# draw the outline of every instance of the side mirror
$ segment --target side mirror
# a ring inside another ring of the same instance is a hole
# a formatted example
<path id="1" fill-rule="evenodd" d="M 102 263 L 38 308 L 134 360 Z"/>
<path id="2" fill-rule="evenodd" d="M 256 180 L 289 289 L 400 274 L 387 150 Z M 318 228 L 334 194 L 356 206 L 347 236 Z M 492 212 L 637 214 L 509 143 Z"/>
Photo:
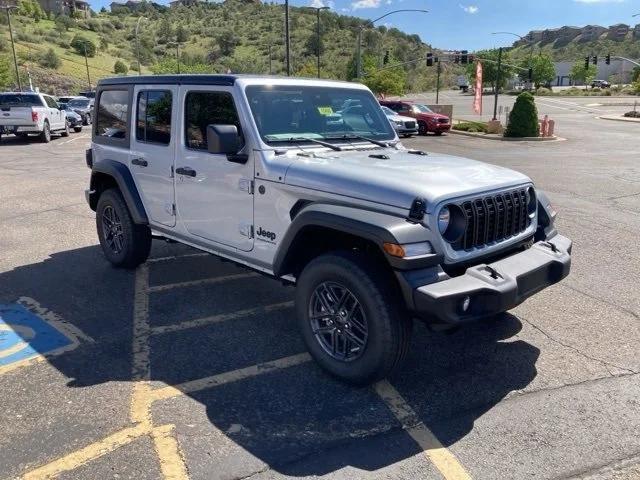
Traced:
<path id="1" fill-rule="evenodd" d="M 231 155 L 236 154 L 240 148 L 240 142 L 237 127 L 234 125 L 211 124 L 207 126 L 207 144 L 209 153 Z"/>

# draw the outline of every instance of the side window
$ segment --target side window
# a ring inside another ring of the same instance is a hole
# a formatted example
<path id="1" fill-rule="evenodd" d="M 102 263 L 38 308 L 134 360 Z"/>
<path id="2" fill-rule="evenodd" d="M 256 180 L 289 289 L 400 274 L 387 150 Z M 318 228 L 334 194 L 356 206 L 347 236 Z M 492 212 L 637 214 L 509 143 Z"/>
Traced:
<path id="1" fill-rule="evenodd" d="M 207 150 L 207 141 L 206 134 L 207 126 L 211 124 L 217 124 L 236 125 L 241 136 L 241 128 L 236 108 L 231 94 L 227 92 L 201 92 L 193 91 L 187 93 L 185 103 L 185 141 L 188 148 L 200 150 Z"/>
<path id="2" fill-rule="evenodd" d="M 139 92 L 137 100 L 136 139 L 139 141 L 169 145 L 171 137 L 171 127 L 172 95 L 170 91 L 149 90 Z"/>
<path id="3" fill-rule="evenodd" d="M 45 102 L 49 108 L 58 108 L 57 104 L 56 103 L 53 99 L 52 97 L 47 96 L 43 96 Z"/>
<path id="4" fill-rule="evenodd" d="M 128 90 L 106 90 L 101 92 L 98 104 L 96 124 L 96 136 L 122 139 L 127 138 L 127 124 L 128 102 L 129 95 Z"/>

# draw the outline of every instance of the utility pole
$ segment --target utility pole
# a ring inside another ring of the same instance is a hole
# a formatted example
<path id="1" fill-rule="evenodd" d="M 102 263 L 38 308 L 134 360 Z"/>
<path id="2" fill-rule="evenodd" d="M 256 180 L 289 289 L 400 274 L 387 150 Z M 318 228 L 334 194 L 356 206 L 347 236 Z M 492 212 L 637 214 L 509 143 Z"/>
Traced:
<path id="1" fill-rule="evenodd" d="M 269 47 L 269 74 L 271 75 L 273 74 L 272 69 L 272 45 L 270 42 L 268 49 Z"/>
<path id="2" fill-rule="evenodd" d="M 291 76 L 290 52 L 290 42 L 289 19 L 289 0 L 285 0 L 285 45 L 286 67 L 286 72 L 287 76 Z"/>
<path id="3" fill-rule="evenodd" d="M 439 104 L 439 96 L 440 84 L 441 68 L 441 64 L 439 60 L 437 62 L 437 75 L 436 94 L 436 104 Z"/>
<path id="4" fill-rule="evenodd" d="M 21 83 L 19 73 L 14 41 L 12 31 L 11 21 L 10 14 L 10 10 L 18 7 L 14 6 L 7 5 L 0 7 L 1 8 L 5 9 L 7 17 L 9 31 L 12 48 L 14 64 L 15 67 L 16 79 L 19 91 L 22 91 Z"/>
<path id="5" fill-rule="evenodd" d="M 321 7 L 302 7 L 309 10 L 315 10 L 317 15 L 316 36 L 317 48 L 316 52 L 317 56 L 317 78 L 320 78 L 321 74 L 320 72 L 321 66 L 321 53 L 320 49 L 321 45 L 321 39 L 320 16 L 320 10 L 327 10 L 331 8 L 327 6 L 323 6 Z"/>
<path id="6" fill-rule="evenodd" d="M 180 74 L 180 66 L 179 47 L 179 43 L 176 38 L 176 51 L 177 69 L 177 73 Z"/>
<path id="7" fill-rule="evenodd" d="M 501 78 L 501 69 L 502 53 L 503 49 L 501 46 L 498 51 L 497 74 L 496 73 L 495 89 L 494 112 L 492 120 L 497 120 L 497 112 L 498 104 L 499 90 Z"/>
<path id="8" fill-rule="evenodd" d="M 85 62 L 87 77 L 89 87 L 89 91 L 91 91 L 92 87 L 91 82 L 89 69 L 87 56 L 86 47 L 86 42 L 84 42 L 83 45 L 83 47 Z"/>

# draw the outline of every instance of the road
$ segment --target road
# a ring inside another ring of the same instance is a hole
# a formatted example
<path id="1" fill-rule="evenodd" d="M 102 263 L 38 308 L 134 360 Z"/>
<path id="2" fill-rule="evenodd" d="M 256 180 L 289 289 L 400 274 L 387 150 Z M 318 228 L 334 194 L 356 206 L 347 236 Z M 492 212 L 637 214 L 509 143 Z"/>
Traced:
<path id="1" fill-rule="evenodd" d="M 637 245 L 640 234 L 640 174 L 637 125 L 595 119 L 598 114 L 626 108 L 589 106 L 598 99 L 538 99 L 539 110 L 557 120 L 558 132 L 566 141 L 547 143 L 498 142 L 453 135 L 410 139 L 405 143 L 424 150 L 471 157 L 523 171 L 549 194 L 559 214 L 559 229 L 575 241 L 572 273 L 564 282 L 546 290 L 493 322 L 474 324 L 451 334 L 435 333 L 416 322 L 411 352 L 403 370 L 372 388 L 351 388 L 328 377 L 306 357 L 292 318 L 293 289 L 180 245 L 155 240 L 150 261 L 135 272 L 116 270 L 107 265 L 97 245 L 93 215 L 84 202 L 83 191 L 90 175 L 83 158 L 89 140 L 85 133 L 44 145 L 3 138 L 0 150 L 0 317 L 22 323 L 23 341 L 33 336 L 38 320 L 56 328 L 29 358 L 13 363 L 1 362 L 24 345 L 18 337 L 12 345 L 0 323 L 0 453 L 0 478 L 59 476 L 64 479 L 113 478 L 273 479 L 278 478 L 423 479 L 640 479 L 640 294 L 640 258 Z M 471 117 L 470 98 L 447 92 L 459 113 Z"/>

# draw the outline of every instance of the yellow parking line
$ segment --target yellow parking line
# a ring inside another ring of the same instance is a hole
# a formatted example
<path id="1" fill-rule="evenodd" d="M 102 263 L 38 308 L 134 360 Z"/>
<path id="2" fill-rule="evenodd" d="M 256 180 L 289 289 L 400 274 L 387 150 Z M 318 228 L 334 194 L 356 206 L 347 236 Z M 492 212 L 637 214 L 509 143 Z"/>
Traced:
<path id="1" fill-rule="evenodd" d="M 274 371 L 283 369 L 308 362 L 312 359 L 308 353 L 302 353 L 259 364 L 244 368 L 174 385 L 160 388 L 151 391 L 152 401 L 167 399 L 186 393 L 190 393 L 233 382 L 257 376 Z"/>
<path id="2" fill-rule="evenodd" d="M 147 289 L 151 293 L 159 292 L 177 288 L 181 288 L 209 284 L 221 283 L 223 282 L 236 280 L 251 277 L 257 277 L 259 274 L 251 272 L 252 273 L 245 273 L 216 277 L 212 277 L 204 279 L 183 282 L 152 286 Z"/>
<path id="3" fill-rule="evenodd" d="M 422 449 L 433 464 L 447 480 L 470 480 L 471 478 L 469 474 L 458 460 L 455 455 L 445 448 L 433 433 L 424 424 L 420 422 L 416 413 L 392 385 L 387 380 L 376 383 L 374 388 L 380 397 L 384 400 L 388 407 L 407 432 Z"/>
<path id="4" fill-rule="evenodd" d="M 153 428 L 151 434 L 159 460 L 162 473 L 165 480 L 184 480 L 188 478 L 188 475 L 183 457 L 180 451 L 178 443 L 173 435 L 174 425 L 169 424 Z"/>
<path id="5" fill-rule="evenodd" d="M 145 434 L 149 433 L 149 428 L 145 425 L 140 424 L 135 426 L 123 429 L 110 435 L 105 438 L 61 458 L 55 461 L 26 473 L 23 478 L 25 480 L 46 479 L 55 477 L 66 471 L 72 470 L 129 443 Z"/>
<path id="6" fill-rule="evenodd" d="M 201 252 L 197 252 L 199 253 L 194 253 L 182 255 L 177 255 L 161 257 L 151 258 L 147 259 L 147 263 L 155 263 L 173 260 L 185 258 L 205 256 L 211 255 L 212 254 Z"/>
<path id="7" fill-rule="evenodd" d="M 280 303 L 243 310 L 196 319 L 177 324 L 157 326 L 151 327 L 151 334 L 155 335 L 179 331 L 192 328 L 196 328 L 208 325 L 236 319 L 243 317 L 269 313 L 275 311 L 287 309 L 293 306 L 293 301 L 288 301 Z"/>

